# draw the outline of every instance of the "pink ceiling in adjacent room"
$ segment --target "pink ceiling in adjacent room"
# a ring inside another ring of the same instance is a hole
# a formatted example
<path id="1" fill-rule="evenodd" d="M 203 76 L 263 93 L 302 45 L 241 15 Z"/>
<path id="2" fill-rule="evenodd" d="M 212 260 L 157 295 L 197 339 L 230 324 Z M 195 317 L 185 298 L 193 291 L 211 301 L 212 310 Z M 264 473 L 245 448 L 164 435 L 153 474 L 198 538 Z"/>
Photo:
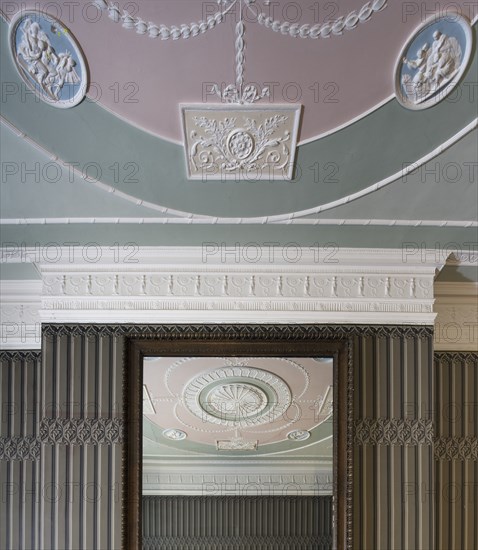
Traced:
<path id="1" fill-rule="evenodd" d="M 265 445 L 286 440 L 289 433 L 295 430 L 311 430 L 324 422 L 330 422 L 332 402 L 332 360 L 324 358 L 263 358 L 259 357 L 241 358 L 201 357 L 180 358 L 170 357 L 157 357 L 146 360 L 144 364 L 144 385 L 151 403 L 151 410 L 143 410 L 147 418 L 162 429 L 169 428 L 179 429 L 187 432 L 188 441 L 207 444 L 214 447 L 217 440 L 229 440 L 239 434 L 247 440 L 257 441 L 260 448 Z M 243 392 L 240 396 L 229 397 L 227 391 L 236 387 L 243 390 L 256 392 L 265 399 L 262 405 Z M 247 406 L 230 422 L 228 412 L 234 401 Z M 221 405 L 220 413 L 211 406 L 205 407 L 201 397 L 205 395 L 213 396 L 212 402 Z M 271 392 L 267 397 L 264 388 L 268 388 Z"/>
<path id="2" fill-rule="evenodd" d="M 11 18 L 19 8 L 45 7 L 45 11 L 58 18 L 72 31 L 83 48 L 89 68 L 91 83 L 89 97 L 128 122 L 169 140 L 182 141 L 179 111 L 179 103 L 198 102 L 217 103 L 208 83 L 229 84 L 235 81 L 234 27 L 238 16 L 232 11 L 222 24 L 198 37 L 175 40 L 152 39 L 121 27 L 89 3 L 38 1 L 32 2 L 1 2 L 4 15 Z M 393 69 L 400 50 L 410 33 L 437 9 L 435 2 L 408 3 L 389 0 L 387 7 L 362 24 L 340 36 L 316 40 L 295 38 L 275 32 L 256 23 L 251 15 L 246 17 L 246 54 L 245 81 L 271 85 L 273 103 L 296 102 L 305 105 L 300 141 L 307 140 L 346 124 L 388 99 L 393 95 Z M 201 20 L 217 10 L 217 3 L 192 0 L 137 0 L 133 2 L 119 1 L 119 7 L 156 24 L 179 25 Z M 339 2 L 318 2 L 313 0 L 275 1 L 268 6 L 258 0 L 261 10 L 279 20 L 291 19 L 301 24 L 313 24 L 361 9 L 364 0 L 343 0 Z M 453 2 L 454 8 L 470 19 L 474 17 L 471 2 Z"/>

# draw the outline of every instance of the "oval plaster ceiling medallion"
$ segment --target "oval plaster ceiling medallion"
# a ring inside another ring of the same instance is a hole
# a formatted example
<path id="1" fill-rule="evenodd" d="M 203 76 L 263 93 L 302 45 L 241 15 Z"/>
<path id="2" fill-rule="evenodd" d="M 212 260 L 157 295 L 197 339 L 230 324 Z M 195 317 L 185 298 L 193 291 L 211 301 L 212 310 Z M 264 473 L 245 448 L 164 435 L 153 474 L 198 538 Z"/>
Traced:
<path id="1" fill-rule="evenodd" d="M 78 43 L 65 25 L 55 18 L 39 11 L 22 11 L 10 23 L 9 39 L 11 54 L 17 69 L 24 82 L 40 99 L 57 108 L 70 108 L 80 103 L 86 94 L 88 82 L 88 73 L 84 56 Z"/>
<path id="2" fill-rule="evenodd" d="M 289 387 L 281 378 L 267 371 L 244 366 L 232 368 L 228 367 L 217 369 L 197 377 L 187 384 L 183 393 L 183 400 L 185 405 L 190 412 L 204 421 L 231 427 L 241 427 L 254 426 L 274 421 L 282 415 L 291 404 L 292 399 Z"/>
<path id="3" fill-rule="evenodd" d="M 288 439 L 292 440 L 293 441 L 304 441 L 310 438 L 312 436 L 311 435 L 310 431 L 306 430 L 296 430 L 289 432 L 287 435 Z"/>
<path id="4" fill-rule="evenodd" d="M 401 51 L 395 67 L 394 77 L 395 81 L 395 91 L 398 101 L 406 108 L 416 110 L 427 108 L 441 101 L 453 91 L 459 82 L 466 68 L 470 58 L 472 49 L 473 34 L 469 22 L 459 14 L 448 14 L 443 16 L 434 16 L 421 25 L 410 37 Z"/>
<path id="5" fill-rule="evenodd" d="M 178 429 L 172 428 L 168 429 L 166 429 L 162 432 L 164 436 L 165 437 L 171 440 L 176 441 L 180 441 L 185 440 L 187 436 L 186 432 L 183 431 Z"/>

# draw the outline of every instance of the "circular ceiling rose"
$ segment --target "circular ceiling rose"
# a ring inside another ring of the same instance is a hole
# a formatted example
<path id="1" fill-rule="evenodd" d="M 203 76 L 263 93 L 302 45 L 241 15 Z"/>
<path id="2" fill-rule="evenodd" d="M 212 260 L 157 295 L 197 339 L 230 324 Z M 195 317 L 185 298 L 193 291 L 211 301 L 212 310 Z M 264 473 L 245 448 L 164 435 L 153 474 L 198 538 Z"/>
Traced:
<path id="1" fill-rule="evenodd" d="M 188 383 L 183 392 L 183 401 L 189 411 L 206 422 L 232 427 L 244 427 L 258 425 L 274 421 L 284 413 L 291 404 L 292 399 L 289 387 L 281 378 L 267 371 L 246 366 L 220 368 L 199 376 Z"/>
<path id="2" fill-rule="evenodd" d="M 468 21 L 459 14 L 449 14 L 442 16 L 434 16 L 429 19 L 412 34 L 401 51 L 395 67 L 395 90 L 398 101 L 406 108 L 415 110 L 427 108 L 439 102 L 449 95 L 457 86 L 468 64 L 471 55 L 473 36 L 471 27 Z"/>
<path id="3" fill-rule="evenodd" d="M 261 412 L 268 404 L 267 394 L 258 387 L 251 384 L 241 383 L 229 383 L 217 386 L 208 391 L 204 401 L 207 406 L 209 413 L 220 418 L 226 418 L 230 420 L 237 421 L 243 418 L 248 418 Z"/>
<path id="4" fill-rule="evenodd" d="M 9 39 L 11 54 L 15 65 L 26 86 L 32 90 L 40 99 L 55 107 L 62 108 L 70 108 L 80 103 L 85 96 L 88 84 L 88 73 L 84 56 L 80 46 L 67 27 L 60 21 L 53 17 L 42 12 L 31 10 L 21 10 L 10 24 Z"/>

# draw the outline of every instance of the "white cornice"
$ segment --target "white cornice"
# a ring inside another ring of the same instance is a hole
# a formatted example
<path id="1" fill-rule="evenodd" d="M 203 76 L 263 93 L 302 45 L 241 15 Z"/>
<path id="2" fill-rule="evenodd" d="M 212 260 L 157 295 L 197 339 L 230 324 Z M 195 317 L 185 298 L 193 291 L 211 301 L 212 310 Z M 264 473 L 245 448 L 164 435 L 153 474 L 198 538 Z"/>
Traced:
<path id="1" fill-rule="evenodd" d="M 192 462 L 164 460 L 146 460 L 143 469 L 143 494 L 175 494 L 204 495 L 214 496 L 240 494 L 256 495 L 261 494 L 292 494 L 323 495 L 332 493 L 332 484 L 333 480 L 331 465 L 314 460 L 304 460 L 290 461 L 290 458 L 282 462 L 266 463 L 244 458 L 240 461 L 222 460 L 210 457 L 208 461 L 200 457 Z"/>
<path id="2" fill-rule="evenodd" d="M 43 279 L 41 318 L 43 322 L 121 323 L 206 322 L 380 324 L 432 324 L 434 319 L 433 306 L 433 282 L 436 271 L 447 261 L 435 252 L 425 257 L 412 247 L 405 250 L 277 247 L 252 244 L 248 247 L 228 246 L 218 243 L 205 243 L 204 247 L 150 247 L 124 251 L 106 247 L 87 251 L 80 248 L 57 249 L 54 262 L 41 261 L 43 250 L 34 250 Z M 86 261 L 92 255 L 100 254 L 97 262 Z M 32 252 L 28 250 L 22 254 L 31 259 Z"/>
<path id="3" fill-rule="evenodd" d="M 0 341 L 0 349 L 10 350 L 31 349 L 41 349 L 41 329 L 40 316 L 42 280 L 2 280 L 0 284 L 0 314 L 1 318 Z"/>
<path id="4" fill-rule="evenodd" d="M 216 241 L 204 242 L 202 246 L 100 246 L 95 243 L 83 246 L 60 246 L 56 242 L 43 246 L 28 247 L 20 245 L 0 247 L 0 263 L 36 263 L 43 272 L 53 271 L 60 266 L 60 270 L 74 271 L 85 266 L 102 271 L 110 267 L 119 270 L 137 269 L 140 264 L 144 270 L 149 266 L 181 267 L 187 270 L 214 270 L 227 265 L 229 269 L 257 269 L 258 264 L 264 269 L 275 271 L 283 266 L 288 270 L 303 270 L 305 266 L 325 266 L 329 269 L 338 266 L 354 268 L 358 266 L 408 271 L 412 268 L 427 273 L 434 268 L 441 268 L 448 260 L 449 255 L 453 252 L 455 258 L 466 254 L 466 259 L 470 260 L 467 251 L 431 249 L 423 249 L 416 243 L 404 243 L 403 248 L 363 248 L 339 247 L 334 243 L 321 247 L 313 246 L 299 247 L 294 243 L 282 248 L 273 242 L 260 244 L 253 241 L 244 246 Z M 96 251 L 98 255 L 97 259 L 88 260 Z"/>
<path id="5" fill-rule="evenodd" d="M 75 323 L 220 323 L 225 322 L 272 323 L 401 324 L 432 324 L 436 315 L 436 349 L 476 351 L 478 336 L 478 283 L 434 283 L 435 274 L 443 265 L 449 251 L 377 249 L 338 249 L 331 258 L 329 249 L 300 249 L 300 262 L 286 262 L 287 249 L 273 247 L 263 252 L 259 262 L 246 262 L 247 249 L 210 244 L 205 247 L 143 247 L 135 251 L 134 263 L 127 263 L 119 250 L 106 247 L 99 249 L 100 260 L 91 264 L 79 248 L 61 248 L 55 262 L 45 263 L 42 249 L 3 249 L 2 260 L 6 262 L 34 262 L 42 275 L 42 281 L 1 281 L 0 288 L 2 303 L 2 349 L 40 349 L 40 322 Z M 476 258 L 464 253 L 464 264 L 476 265 Z M 457 263 L 460 253 L 454 253 L 453 264 Z"/>

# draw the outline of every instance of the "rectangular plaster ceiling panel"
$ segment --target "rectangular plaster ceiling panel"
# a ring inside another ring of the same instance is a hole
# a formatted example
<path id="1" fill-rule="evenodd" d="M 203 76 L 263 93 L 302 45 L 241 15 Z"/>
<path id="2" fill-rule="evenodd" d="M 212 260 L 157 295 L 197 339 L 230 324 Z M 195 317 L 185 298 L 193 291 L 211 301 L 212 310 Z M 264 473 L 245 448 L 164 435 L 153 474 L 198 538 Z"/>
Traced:
<path id="1" fill-rule="evenodd" d="M 297 105 L 216 105 L 182 105 L 182 111 L 187 171 L 188 178 L 205 181 L 234 179 L 238 181 L 267 180 L 292 180 L 301 106 Z"/>

